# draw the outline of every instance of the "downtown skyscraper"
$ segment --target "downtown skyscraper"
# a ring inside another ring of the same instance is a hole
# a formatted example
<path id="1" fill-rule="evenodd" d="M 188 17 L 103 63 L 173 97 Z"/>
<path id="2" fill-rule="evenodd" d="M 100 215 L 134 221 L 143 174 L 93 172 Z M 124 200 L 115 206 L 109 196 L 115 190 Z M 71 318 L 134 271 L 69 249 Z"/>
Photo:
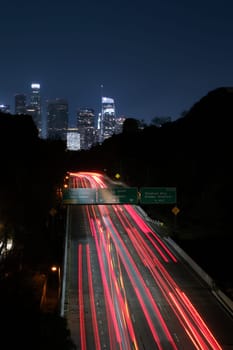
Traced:
<path id="1" fill-rule="evenodd" d="M 116 125 L 116 115 L 114 99 L 109 97 L 102 97 L 101 102 L 101 112 L 99 115 L 98 121 L 98 125 L 97 127 L 99 131 L 99 140 L 101 143 L 106 139 L 110 137 L 115 133 Z"/>
<path id="2" fill-rule="evenodd" d="M 30 92 L 28 96 L 24 93 L 19 93 L 15 94 L 15 114 L 17 115 L 26 114 L 31 115 L 34 122 L 38 130 L 38 136 L 41 137 L 42 135 L 42 105 L 41 101 L 40 84 L 38 83 L 31 83 L 31 88 Z"/>
<path id="3" fill-rule="evenodd" d="M 38 130 L 39 134 L 39 136 L 41 136 L 42 128 L 42 112 L 41 103 L 40 84 L 38 83 L 32 83 L 31 86 L 31 92 L 29 98 L 29 103 L 26 108 L 27 114 L 31 115 L 36 126 Z"/>
<path id="4" fill-rule="evenodd" d="M 66 99 L 57 98 L 53 100 L 47 100 L 47 108 L 46 106 L 47 114 L 47 138 L 50 139 L 59 140 L 57 139 L 62 140 L 66 142 L 67 137 L 68 121 L 68 103 Z"/>
<path id="5" fill-rule="evenodd" d="M 95 117 L 95 114 L 93 109 L 89 108 L 82 108 L 78 110 L 77 115 L 77 129 L 80 135 L 80 148 L 83 149 L 89 149 L 95 143 L 96 139 Z"/>
<path id="6" fill-rule="evenodd" d="M 27 95 L 23 93 L 17 93 L 19 94 L 15 94 L 15 114 L 19 115 L 22 114 L 26 114 L 27 112 Z"/>

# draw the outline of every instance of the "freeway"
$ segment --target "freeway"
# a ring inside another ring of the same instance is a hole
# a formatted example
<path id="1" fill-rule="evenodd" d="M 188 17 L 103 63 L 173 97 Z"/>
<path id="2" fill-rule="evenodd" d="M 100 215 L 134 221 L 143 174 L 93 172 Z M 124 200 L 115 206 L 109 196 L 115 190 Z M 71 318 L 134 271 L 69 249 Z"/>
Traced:
<path id="1" fill-rule="evenodd" d="M 67 211 L 67 235 L 63 282 L 61 314 L 66 317 L 72 337 L 79 350 L 92 349 L 126 350 L 131 349 L 150 350 L 157 349 L 161 350 L 180 349 L 184 350 L 201 349 L 205 350 L 212 349 L 233 349 L 233 320 L 231 316 L 214 296 L 208 285 L 145 220 L 137 205 L 121 204 L 69 205 Z M 99 173 L 81 172 L 71 174 L 68 185 L 72 188 L 108 188 L 111 184 L 109 179 Z"/>

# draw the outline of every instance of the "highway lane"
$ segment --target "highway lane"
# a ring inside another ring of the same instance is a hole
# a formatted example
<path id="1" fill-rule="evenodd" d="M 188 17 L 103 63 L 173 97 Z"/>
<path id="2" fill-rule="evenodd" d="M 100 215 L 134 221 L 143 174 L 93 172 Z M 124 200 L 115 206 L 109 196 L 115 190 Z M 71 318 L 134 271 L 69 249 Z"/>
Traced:
<path id="1" fill-rule="evenodd" d="M 175 252 L 168 248 L 160 236 L 154 232 L 141 216 L 136 206 L 126 205 L 86 205 L 86 206 L 69 206 L 69 244 L 67 264 L 68 270 L 66 282 L 65 315 L 74 340 L 79 349 L 188 349 L 227 349 L 233 344 L 231 331 L 233 322 L 230 317 L 215 299 L 206 285 Z M 104 177 L 97 174 L 83 173 L 72 176 L 71 186 L 86 187 L 106 186 Z"/>

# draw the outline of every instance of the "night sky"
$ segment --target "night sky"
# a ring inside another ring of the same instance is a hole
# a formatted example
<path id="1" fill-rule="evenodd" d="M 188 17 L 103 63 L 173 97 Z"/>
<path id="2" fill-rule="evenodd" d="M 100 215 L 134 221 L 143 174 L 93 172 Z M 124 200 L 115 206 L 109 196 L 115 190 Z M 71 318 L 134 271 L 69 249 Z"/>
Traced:
<path id="1" fill-rule="evenodd" d="M 0 103 L 10 104 L 12 113 L 14 113 L 14 93 L 29 93 L 31 82 L 40 83 L 42 99 L 64 98 L 68 99 L 71 125 L 74 120 L 77 108 L 86 107 L 94 108 L 97 115 L 100 111 L 101 95 L 114 98 L 117 115 L 142 119 L 148 124 L 154 116 L 169 116 L 173 119 L 179 118 L 184 110 L 188 110 L 210 91 L 223 86 L 233 86 L 233 0 L 227 0 L 146 0 L 142 1 L 134 0 L 103 1 L 91 0 L 73 0 L 59 1 L 49 0 L 31 1 L 1 0 L 0 37 L 1 41 L 0 60 Z"/>

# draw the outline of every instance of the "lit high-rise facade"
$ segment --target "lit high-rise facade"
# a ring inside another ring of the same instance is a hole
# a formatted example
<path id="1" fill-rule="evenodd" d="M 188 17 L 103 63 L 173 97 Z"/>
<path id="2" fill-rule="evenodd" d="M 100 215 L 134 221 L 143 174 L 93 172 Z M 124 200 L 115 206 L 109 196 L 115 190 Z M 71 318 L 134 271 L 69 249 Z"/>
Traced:
<path id="1" fill-rule="evenodd" d="M 39 136 L 41 135 L 42 127 L 42 122 L 41 103 L 40 84 L 36 83 L 32 83 L 31 86 L 31 93 L 29 99 L 29 104 L 27 107 L 27 113 L 32 116 L 34 122 L 38 130 L 39 134 Z"/>
<path id="2" fill-rule="evenodd" d="M 126 117 L 122 116 L 118 116 L 120 117 L 116 117 L 116 121 L 115 134 L 119 134 L 122 133 L 123 129 L 123 125 L 126 119 Z"/>
<path id="3" fill-rule="evenodd" d="M 67 150 L 76 151 L 80 150 L 81 149 L 80 138 L 80 133 L 79 133 L 77 128 L 68 128 L 67 135 Z"/>
<path id="4" fill-rule="evenodd" d="M 107 97 L 102 97 L 102 101 L 101 112 L 100 117 L 99 115 L 98 127 L 100 130 L 100 142 L 101 142 L 110 137 L 115 133 L 116 123 L 116 116 L 114 99 Z"/>
<path id="5" fill-rule="evenodd" d="M 47 138 L 50 139 L 58 139 L 66 141 L 67 137 L 68 121 L 68 103 L 66 99 L 63 99 L 57 98 L 54 100 L 48 100 L 47 103 Z"/>
<path id="6" fill-rule="evenodd" d="M 78 110 L 77 115 L 77 128 L 80 135 L 80 145 L 81 149 L 89 149 L 95 143 L 96 139 L 95 118 L 95 114 L 93 109 L 89 108 L 82 108 Z"/>

